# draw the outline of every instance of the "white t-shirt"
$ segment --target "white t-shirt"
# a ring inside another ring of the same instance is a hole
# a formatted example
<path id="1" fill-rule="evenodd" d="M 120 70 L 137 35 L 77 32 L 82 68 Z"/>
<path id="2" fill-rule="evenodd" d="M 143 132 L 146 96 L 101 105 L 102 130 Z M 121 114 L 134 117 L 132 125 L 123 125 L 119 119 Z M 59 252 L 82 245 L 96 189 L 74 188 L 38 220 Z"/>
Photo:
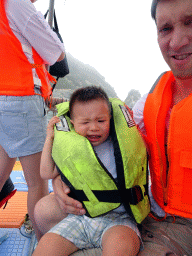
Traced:
<path id="1" fill-rule="evenodd" d="M 113 177 L 114 179 L 117 178 L 116 163 L 115 165 L 114 149 L 113 144 L 111 138 L 109 137 L 105 142 L 98 146 L 94 147 L 95 152 L 96 150 L 97 155 L 103 164 L 109 172 Z M 112 210 L 115 212 L 120 212 L 118 213 L 126 212 L 126 211 L 123 205 L 122 205 L 117 208 L 118 209 Z"/>

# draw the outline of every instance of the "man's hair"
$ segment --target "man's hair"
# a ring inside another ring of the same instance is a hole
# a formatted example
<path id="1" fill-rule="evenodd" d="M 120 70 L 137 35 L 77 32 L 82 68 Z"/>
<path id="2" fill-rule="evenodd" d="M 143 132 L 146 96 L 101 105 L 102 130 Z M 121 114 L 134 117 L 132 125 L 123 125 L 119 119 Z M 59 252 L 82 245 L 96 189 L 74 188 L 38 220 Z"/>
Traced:
<path id="1" fill-rule="evenodd" d="M 108 104 L 109 110 L 109 115 L 111 112 L 111 106 L 109 100 L 109 99 L 106 93 L 101 87 L 93 86 L 86 86 L 88 87 L 83 87 L 78 89 L 74 91 L 70 98 L 69 105 L 69 110 L 71 118 L 73 113 L 72 113 L 75 102 L 78 102 L 85 103 L 92 100 L 100 99 L 104 100 Z"/>
<path id="2" fill-rule="evenodd" d="M 151 10 L 151 14 L 152 18 L 156 21 L 156 12 L 157 4 L 162 0 L 154 0 L 152 1 Z"/>

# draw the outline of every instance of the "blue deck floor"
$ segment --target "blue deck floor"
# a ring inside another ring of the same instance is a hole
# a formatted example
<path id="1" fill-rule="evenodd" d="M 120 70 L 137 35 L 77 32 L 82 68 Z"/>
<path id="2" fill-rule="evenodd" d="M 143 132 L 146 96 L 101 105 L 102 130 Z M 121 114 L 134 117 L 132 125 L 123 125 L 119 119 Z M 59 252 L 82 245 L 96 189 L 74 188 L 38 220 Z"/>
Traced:
<path id="1" fill-rule="evenodd" d="M 24 225 L 20 228 L 0 228 L 0 256 L 31 256 L 34 249 L 34 245 L 35 245 L 37 241 L 35 236 L 34 231 L 30 234 L 27 234 L 24 229 Z M 19 170 L 14 170 L 11 174 L 11 178 L 17 191 L 22 191 L 27 193 L 28 189 L 25 179 L 21 170 L 21 168 L 17 169 Z M 49 181 L 49 191 L 51 192 L 53 191 L 51 181 Z M 1 239 L 5 234 L 6 238 L 1 244 Z"/>
<path id="2" fill-rule="evenodd" d="M 21 229 L 11 228 L 1 228 L 0 231 L 0 238 L 5 235 L 9 236 L 8 237 L 7 239 L 3 241 L 0 245 L 0 256 L 31 256 L 36 242 L 36 238 L 34 234 L 35 233 L 33 233 L 29 235 L 25 233 L 26 232 Z"/>

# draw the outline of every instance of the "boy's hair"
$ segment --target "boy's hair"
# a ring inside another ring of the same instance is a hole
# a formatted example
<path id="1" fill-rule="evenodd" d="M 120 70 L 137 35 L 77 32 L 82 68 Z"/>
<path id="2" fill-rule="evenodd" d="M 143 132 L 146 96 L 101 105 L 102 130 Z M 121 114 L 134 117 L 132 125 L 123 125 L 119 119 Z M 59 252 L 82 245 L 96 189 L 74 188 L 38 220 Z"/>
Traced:
<path id="1" fill-rule="evenodd" d="M 108 104 L 109 110 L 109 114 L 111 114 L 111 105 L 109 101 L 109 99 L 106 93 L 101 87 L 93 86 L 86 86 L 88 87 L 83 87 L 78 89 L 74 91 L 70 98 L 69 105 L 69 110 L 71 118 L 73 113 L 72 113 L 75 102 L 78 102 L 85 103 L 92 100 L 100 99 L 104 100 Z"/>

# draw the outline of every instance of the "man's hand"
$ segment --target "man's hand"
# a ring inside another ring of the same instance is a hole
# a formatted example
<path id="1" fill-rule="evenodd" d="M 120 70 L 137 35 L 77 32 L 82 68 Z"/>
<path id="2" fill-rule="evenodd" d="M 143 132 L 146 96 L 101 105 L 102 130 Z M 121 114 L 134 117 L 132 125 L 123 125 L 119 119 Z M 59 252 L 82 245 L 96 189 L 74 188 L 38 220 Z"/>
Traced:
<path id="1" fill-rule="evenodd" d="M 84 210 L 82 204 L 78 201 L 77 201 L 67 195 L 70 193 L 70 190 L 68 186 L 61 180 L 61 176 L 59 175 L 54 179 L 52 181 L 53 188 L 55 195 L 55 196 L 59 204 L 61 209 L 66 213 L 68 213 L 78 215 L 82 215 L 86 213 L 85 208 Z"/>

